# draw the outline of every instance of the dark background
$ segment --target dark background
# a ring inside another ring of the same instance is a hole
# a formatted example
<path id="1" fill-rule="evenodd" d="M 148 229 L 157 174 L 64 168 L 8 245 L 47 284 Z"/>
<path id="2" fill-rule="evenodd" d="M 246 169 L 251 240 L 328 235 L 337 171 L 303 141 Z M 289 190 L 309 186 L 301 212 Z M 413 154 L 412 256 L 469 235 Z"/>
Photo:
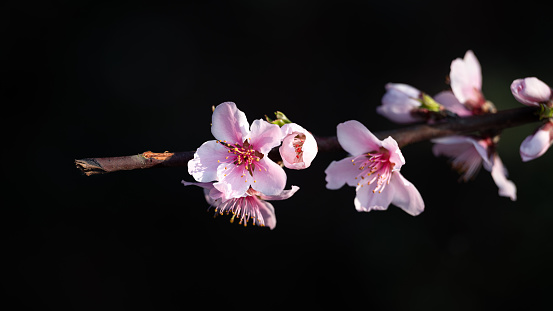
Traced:
<path id="1" fill-rule="evenodd" d="M 483 94 L 500 109 L 522 106 L 512 98 L 508 85 L 515 79 L 534 75 L 553 86 L 551 12 L 544 2 L 425 1 L 421 2 L 365 1 L 240 1 L 221 3 L 202 1 L 178 4 L 144 1 L 101 3 L 94 1 L 5 3 L 0 12 L 0 27 L 2 34 L 0 100 L 4 107 L 3 140 L 4 199 L 0 221 L 3 264 L 0 277 L 3 304 L 14 303 L 17 309 L 52 310 L 173 310 L 216 307 L 261 308 L 314 307 L 413 310 L 551 309 L 553 245 L 553 205 L 551 201 L 552 152 L 532 162 L 522 163 L 518 154 L 519 143 L 536 128 L 536 124 L 505 130 L 498 151 L 518 188 L 518 202 L 500 197 L 489 173 L 483 170 L 471 183 L 460 183 L 445 159 L 433 157 L 429 141 L 405 147 L 402 174 L 416 185 L 426 202 L 426 211 L 416 218 L 391 205 L 387 212 L 357 213 L 353 205 L 354 189 L 325 190 L 324 170 L 330 162 L 346 156 L 344 152 L 320 154 L 307 171 L 288 171 L 288 185 L 298 185 L 302 189 L 290 200 L 274 202 L 278 222 L 275 230 L 230 224 L 228 216 L 213 218 L 199 188 L 181 186 L 180 180 L 192 181 L 185 168 L 143 170 L 85 177 L 74 166 L 73 159 L 137 154 L 149 149 L 156 152 L 193 150 L 210 138 L 211 105 L 233 100 L 251 121 L 279 110 L 317 135 L 335 135 L 336 124 L 356 118 L 374 132 L 397 127 L 375 113 L 387 82 L 406 82 L 432 95 L 447 88 L 445 82 L 451 61 L 472 48 L 483 66 Z"/>

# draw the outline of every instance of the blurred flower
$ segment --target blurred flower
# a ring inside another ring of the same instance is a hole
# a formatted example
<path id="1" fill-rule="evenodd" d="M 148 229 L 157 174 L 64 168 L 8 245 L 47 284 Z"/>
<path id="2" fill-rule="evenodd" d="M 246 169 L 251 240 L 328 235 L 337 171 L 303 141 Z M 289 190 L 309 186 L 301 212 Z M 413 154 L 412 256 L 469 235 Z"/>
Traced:
<path id="1" fill-rule="evenodd" d="M 428 95 L 409 85 L 397 83 L 388 83 L 385 87 L 387 90 L 382 99 L 382 105 L 377 107 L 377 112 L 390 120 L 397 123 L 411 123 L 430 120 L 443 117 L 442 113 L 443 109 L 441 105 Z"/>
<path id="2" fill-rule="evenodd" d="M 537 131 L 533 134 L 529 136 L 521 143 L 520 150 L 520 154 L 523 161 L 526 162 L 537 158 L 543 155 L 549 148 L 553 143 L 553 119 L 550 118 L 546 123 L 539 127 Z"/>
<path id="3" fill-rule="evenodd" d="M 279 195 L 283 190 L 286 183 L 286 174 L 282 168 L 267 157 L 269 151 L 280 144 L 282 135 L 279 126 L 262 120 L 255 120 L 250 127 L 245 114 L 237 108 L 233 102 L 226 102 L 217 106 L 213 111 L 211 132 L 217 140 L 210 140 L 201 145 L 195 153 L 193 159 L 188 162 L 188 170 L 197 182 L 206 182 L 217 181 L 213 185 L 216 189 L 224 193 L 226 198 L 241 198 L 251 188 L 267 195 Z"/>
<path id="4" fill-rule="evenodd" d="M 461 173 L 461 179 L 466 182 L 477 174 L 481 166 L 490 171 L 493 179 L 499 189 L 499 195 L 511 198 L 514 202 L 516 199 L 516 187 L 513 182 L 507 179 L 507 172 L 501 160 L 495 151 L 495 144 L 491 138 L 475 138 L 467 136 L 451 136 L 432 140 L 435 144 L 433 147 L 433 152 L 435 156 L 444 155 L 450 157 L 453 168 Z"/>
<path id="5" fill-rule="evenodd" d="M 396 141 L 391 136 L 381 141 L 368 130 L 364 125 L 357 121 L 352 120 L 337 125 L 337 137 L 342 148 L 352 155 L 339 161 L 333 161 L 325 171 L 328 189 L 339 189 L 345 184 L 356 188 L 355 206 L 358 211 L 386 210 L 390 204 L 394 204 L 413 216 L 420 214 L 424 209 L 424 203 L 420 194 L 413 184 L 408 181 L 401 175 L 400 170 L 405 161 Z"/>
<path id="6" fill-rule="evenodd" d="M 413 112 L 421 106 L 421 102 L 418 99 L 422 93 L 417 89 L 407 84 L 389 83 L 385 85 L 386 91 L 382 99 L 382 105 L 377 107 L 377 113 L 397 123 L 410 123 L 422 121 L 421 117 L 414 114 Z"/>
<path id="7" fill-rule="evenodd" d="M 516 100 L 525 105 L 532 106 L 539 106 L 540 103 L 545 102 L 551 99 L 551 88 L 546 84 L 540 80 L 534 77 L 529 77 L 527 78 L 514 80 L 511 85 L 511 91 Z"/>
<path id="8" fill-rule="evenodd" d="M 266 195 L 259 192 L 250 187 L 243 196 L 236 198 L 226 198 L 223 192 L 216 189 L 213 183 L 194 183 L 183 181 L 182 182 L 184 186 L 194 185 L 204 188 L 204 193 L 206 200 L 210 205 L 210 208 L 215 206 L 215 215 L 220 214 L 220 215 L 232 213 L 231 223 L 236 219 L 239 219 L 239 224 L 246 226 L 249 220 L 252 219 L 252 224 L 257 225 L 262 227 L 266 226 L 273 230 L 276 225 L 276 218 L 273 205 L 265 200 L 284 200 L 290 197 L 300 189 L 296 186 L 292 186 L 290 190 L 284 190 L 275 195 Z"/>
<path id="9" fill-rule="evenodd" d="M 294 123 L 283 124 L 281 130 L 283 139 L 282 144 L 279 150 L 284 166 L 291 169 L 304 169 L 310 166 L 311 163 L 317 154 L 318 150 L 317 143 L 313 135 L 302 127 Z"/>

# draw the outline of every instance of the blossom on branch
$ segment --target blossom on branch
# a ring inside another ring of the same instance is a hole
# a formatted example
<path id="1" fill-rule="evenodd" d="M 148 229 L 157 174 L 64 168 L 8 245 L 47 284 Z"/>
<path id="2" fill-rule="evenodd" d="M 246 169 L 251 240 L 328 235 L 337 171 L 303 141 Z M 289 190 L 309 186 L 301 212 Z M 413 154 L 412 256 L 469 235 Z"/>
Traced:
<path id="1" fill-rule="evenodd" d="M 217 181 L 212 185 L 224 194 L 225 198 L 241 198 L 251 188 L 266 195 L 278 195 L 283 191 L 286 183 L 286 174 L 282 168 L 266 156 L 272 148 L 280 145 L 282 136 L 279 125 L 271 124 L 261 119 L 254 121 L 250 126 L 244 113 L 238 109 L 234 103 L 226 102 L 217 106 L 213 111 L 211 132 L 217 140 L 210 140 L 201 145 L 195 153 L 193 159 L 188 162 L 188 170 L 197 182 L 206 182 Z"/>
<path id="2" fill-rule="evenodd" d="M 187 182 L 183 180 L 182 184 L 186 186 L 193 185 L 204 188 L 204 194 L 206 201 L 210 204 L 210 208 L 215 207 L 215 215 L 232 214 L 231 223 L 236 219 L 239 219 L 239 224 L 246 226 L 251 218 L 252 224 L 263 227 L 267 226 L 272 230 L 276 225 L 276 218 L 274 208 L 267 200 L 284 200 L 290 197 L 300 189 L 296 186 L 292 186 L 290 190 L 284 190 L 275 195 L 264 195 L 250 187 L 243 196 L 236 198 L 226 198 L 223 192 L 217 190 L 212 182 L 204 183 L 195 183 Z"/>
<path id="3" fill-rule="evenodd" d="M 405 164 L 405 160 L 395 140 L 389 137 L 381 141 L 368 130 L 364 125 L 357 121 L 352 120 L 337 125 L 337 138 L 341 147 L 352 155 L 339 161 L 333 161 L 325 170 L 328 189 L 339 189 L 345 184 L 356 188 L 355 206 L 358 211 L 386 210 L 390 204 L 394 204 L 413 216 L 420 214 L 424 209 L 424 203 L 420 194 L 413 184 L 404 178 L 400 172 L 401 167 Z"/>
<path id="4" fill-rule="evenodd" d="M 381 115 L 396 123 L 411 123 L 423 121 L 431 121 L 435 119 L 439 119 L 445 117 L 445 111 L 441 104 L 428 95 L 409 85 L 398 83 L 389 83 L 385 85 L 386 92 L 382 99 L 382 104 L 376 108 L 377 112 Z"/>
<path id="5" fill-rule="evenodd" d="M 443 155 L 452 158 L 451 163 L 453 167 L 461 174 L 461 180 L 466 182 L 474 177 L 479 171 L 482 166 L 491 173 L 493 179 L 499 189 L 499 196 L 509 197 L 512 201 L 516 201 L 516 187 L 514 183 L 507 179 L 507 171 L 498 155 L 495 151 L 495 144 L 491 138 L 481 138 L 465 136 L 451 136 L 432 140 L 435 144 L 433 147 L 433 152 L 435 156 Z"/>
<path id="6" fill-rule="evenodd" d="M 318 151 L 317 143 L 313 135 L 302 127 L 294 123 L 283 124 L 281 128 L 282 136 L 282 144 L 279 150 L 284 166 L 291 169 L 304 169 L 310 166 L 311 163 L 316 156 Z"/>
<path id="7" fill-rule="evenodd" d="M 499 136 L 497 132 L 482 133 L 477 136 L 455 136 L 433 139 L 433 152 L 435 156 L 443 155 L 451 158 L 451 164 L 461 175 L 460 180 L 467 181 L 473 178 L 479 171 L 482 166 L 491 173 L 493 179 L 499 189 L 499 196 L 509 197 L 512 201 L 516 200 L 516 187 L 513 182 L 507 179 L 507 171 L 497 153 L 496 146 Z M 450 84 L 452 91 L 443 91 L 435 97 L 444 107 L 462 117 L 474 115 L 482 115 L 496 112 L 495 106 L 489 101 L 485 100 L 481 90 L 482 82 L 481 67 L 474 53 L 468 50 L 463 59 L 459 58 L 452 61 L 450 68 Z"/>

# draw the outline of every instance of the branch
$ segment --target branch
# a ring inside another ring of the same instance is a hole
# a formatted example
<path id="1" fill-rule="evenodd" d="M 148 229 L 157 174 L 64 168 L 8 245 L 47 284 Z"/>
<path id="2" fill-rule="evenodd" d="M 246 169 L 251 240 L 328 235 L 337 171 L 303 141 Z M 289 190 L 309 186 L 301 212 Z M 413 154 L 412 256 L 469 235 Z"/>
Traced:
<path id="1" fill-rule="evenodd" d="M 393 130 L 373 132 L 380 140 L 392 135 L 400 147 L 410 144 L 440 137 L 473 133 L 493 130 L 498 131 L 528 123 L 540 121 L 537 115 L 539 108 L 535 107 L 523 107 L 501 111 L 496 113 L 460 118 L 451 118 L 444 122 L 433 124 L 420 124 Z M 187 166 L 188 161 L 192 159 L 195 151 L 154 153 L 149 151 L 137 155 L 114 157 L 75 159 L 76 166 L 87 176 L 125 170 L 145 169 L 155 167 L 180 167 Z M 342 149 L 335 135 L 330 137 L 316 137 L 319 152 L 338 151 Z M 281 160 L 277 149 L 273 149 L 268 156 L 275 161 Z"/>

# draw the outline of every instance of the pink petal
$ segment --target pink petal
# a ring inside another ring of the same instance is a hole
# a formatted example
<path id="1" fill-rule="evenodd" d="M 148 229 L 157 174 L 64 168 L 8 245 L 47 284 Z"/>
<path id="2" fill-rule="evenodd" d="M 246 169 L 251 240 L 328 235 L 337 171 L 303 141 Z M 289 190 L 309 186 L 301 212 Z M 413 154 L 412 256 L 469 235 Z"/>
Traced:
<path id="1" fill-rule="evenodd" d="M 357 186 L 356 191 L 356 196 L 354 200 L 354 204 L 357 211 L 362 212 L 368 212 L 372 210 L 386 210 L 391 202 L 392 202 L 394 189 L 390 188 L 391 184 L 389 185 L 380 193 L 377 191 L 373 193 L 377 185 L 376 186 L 376 182 L 369 185 Z"/>
<path id="2" fill-rule="evenodd" d="M 390 135 L 389 137 L 388 137 L 382 141 L 382 147 L 383 147 L 388 150 L 390 156 L 389 159 L 390 162 L 394 163 L 393 171 L 399 171 L 401 167 L 405 164 L 405 160 L 397 143 Z"/>
<path id="3" fill-rule="evenodd" d="M 284 190 L 280 193 L 276 195 L 271 195 L 259 194 L 259 197 L 264 200 L 284 200 L 289 198 L 295 194 L 300 188 L 297 186 L 292 185 L 290 190 Z"/>
<path id="4" fill-rule="evenodd" d="M 260 161 L 255 164 L 255 168 L 253 171 L 253 178 L 248 175 L 248 180 L 253 189 L 260 192 L 265 195 L 279 195 L 284 189 L 287 177 L 285 171 L 277 164 L 267 157 L 263 157 Z"/>
<path id="5" fill-rule="evenodd" d="M 451 136 L 447 137 L 434 139 L 431 141 L 436 144 L 433 147 L 433 152 L 435 156 L 444 155 L 450 157 L 458 157 L 461 153 L 466 152 L 467 148 L 472 147 L 477 153 L 487 166 L 490 168 L 491 164 L 488 158 L 488 153 L 487 146 L 484 141 L 480 140 L 476 140 L 470 137 L 466 136 Z"/>
<path id="6" fill-rule="evenodd" d="M 315 138 L 310 132 L 306 132 L 305 134 L 306 138 L 302 148 L 303 152 L 303 160 L 305 168 L 309 167 L 312 162 L 316 156 L 318 152 L 318 146 Z"/>
<path id="7" fill-rule="evenodd" d="M 278 125 L 269 123 L 263 120 L 259 119 L 254 121 L 251 126 L 250 141 L 249 143 L 253 146 L 254 149 L 264 154 L 267 154 L 273 148 L 281 144 L 281 131 Z"/>
<path id="8" fill-rule="evenodd" d="M 257 200 L 257 208 L 262 217 L 265 226 L 269 227 L 272 231 L 276 226 L 276 217 L 273 205 L 271 203 L 261 200 Z M 256 219 L 253 220 L 256 221 Z"/>
<path id="9" fill-rule="evenodd" d="M 530 78 L 520 79 L 514 80 L 511 85 L 511 90 L 513 95 L 517 101 L 526 105 L 531 106 L 539 106 L 539 103 L 547 101 L 551 98 L 551 90 L 549 86 L 540 80 L 534 77 L 528 77 Z"/>
<path id="10" fill-rule="evenodd" d="M 219 181 L 214 183 L 214 187 L 218 190 L 222 192 L 225 199 L 236 198 L 244 196 L 252 183 L 254 179 L 250 176 L 248 171 L 244 169 L 244 165 L 236 165 L 232 163 L 223 163 L 218 166 L 217 171 L 217 180 Z"/>
<path id="11" fill-rule="evenodd" d="M 521 144 L 520 149 L 520 154 L 523 161 L 526 162 L 537 158 L 543 155 L 549 148 L 553 142 L 552 138 L 553 136 L 553 122 L 550 121 L 544 125 L 539 128 L 534 134 L 527 137 L 525 139 Z"/>
<path id="12" fill-rule="evenodd" d="M 461 103 L 459 101 L 452 92 L 448 91 L 442 91 L 433 98 L 446 109 L 456 114 L 461 117 L 467 116 L 471 116 L 472 112 L 468 109 Z"/>
<path id="13" fill-rule="evenodd" d="M 493 165 L 491 171 L 491 175 L 494 181 L 499 189 L 499 195 L 505 197 L 509 197 L 512 201 L 516 201 L 516 188 L 515 184 L 511 181 L 507 179 L 507 171 L 498 155 L 494 153 L 493 160 Z"/>
<path id="14" fill-rule="evenodd" d="M 245 114 L 236 107 L 235 103 L 231 102 L 225 102 L 218 105 L 215 109 L 212 116 L 212 123 L 211 132 L 216 139 L 223 141 L 227 141 L 232 144 L 237 143 L 242 144 L 244 139 L 249 135 L 249 124 Z"/>
<path id="15" fill-rule="evenodd" d="M 326 188 L 333 190 L 341 188 L 346 183 L 350 186 L 356 186 L 358 182 L 355 178 L 360 172 L 358 167 L 352 164 L 353 157 L 347 157 L 338 161 L 332 161 L 325 171 L 326 177 L 325 179 L 327 183 Z"/>
<path id="16" fill-rule="evenodd" d="M 403 94 L 407 97 L 414 98 L 419 98 L 421 92 L 417 89 L 407 84 L 397 83 L 387 83 L 384 88 L 388 91 L 393 91 L 398 92 Z"/>
<path id="17" fill-rule="evenodd" d="M 361 123 L 355 120 L 351 120 L 337 125 L 337 138 L 343 149 L 352 155 L 355 156 L 370 152 L 379 150 L 381 146 L 381 141 L 374 135 Z"/>
<path id="18" fill-rule="evenodd" d="M 203 182 L 208 182 L 217 180 L 217 168 L 220 164 L 218 160 L 223 161 L 228 154 L 227 149 L 213 139 L 202 144 L 194 154 L 194 158 L 188 162 L 188 173 L 193 176 L 196 181 Z"/>
<path id="19" fill-rule="evenodd" d="M 294 163 L 297 154 L 296 149 L 293 144 L 294 140 L 294 135 L 290 134 L 283 139 L 281 147 L 279 148 L 279 152 L 281 156 L 284 165 L 288 168 L 296 169 L 300 169 L 305 168 L 303 162 L 299 163 Z"/>
<path id="20" fill-rule="evenodd" d="M 415 216 L 419 214 L 424 211 L 425 206 L 422 197 L 414 185 L 406 179 L 398 172 L 394 172 L 389 185 L 390 189 L 385 189 L 384 191 L 393 191 L 394 195 L 391 203 L 401 208 L 410 215 Z"/>
<path id="21" fill-rule="evenodd" d="M 469 50 L 466 53 L 464 59 L 458 58 L 451 62 L 450 81 L 450 85 L 454 94 L 461 103 L 465 103 L 469 101 L 479 102 L 480 98 L 479 92 L 481 91 L 482 83 L 481 67 L 473 52 Z"/>

